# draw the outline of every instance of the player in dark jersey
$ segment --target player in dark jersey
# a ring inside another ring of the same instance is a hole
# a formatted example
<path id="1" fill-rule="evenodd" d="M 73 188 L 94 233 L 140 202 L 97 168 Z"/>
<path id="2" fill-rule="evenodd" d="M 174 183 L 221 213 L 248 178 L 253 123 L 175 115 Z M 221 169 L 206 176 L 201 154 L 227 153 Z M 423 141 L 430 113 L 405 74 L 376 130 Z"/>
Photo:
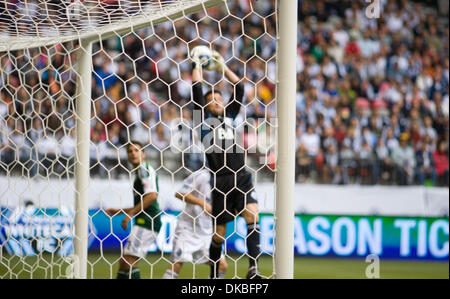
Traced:
<path id="1" fill-rule="evenodd" d="M 112 216 L 120 214 L 125 214 L 122 224 L 122 229 L 127 230 L 131 220 L 134 219 L 135 223 L 132 227 L 119 264 L 119 269 L 117 275 L 117 279 L 139 279 L 141 275 L 137 266 L 138 261 L 145 258 L 148 251 L 156 240 L 162 224 L 161 219 L 161 213 L 157 199 L 159 191 L 158 180 L 158 176 L 156 172 L 145 159 L 145 155 L 142 144 L 132 140 L 127 146 L 128 160 L 133 168 L 132 173 L 134 177 L 133 189 L 134 207 L 123 209 L 107 209 L 106 213 Z"/>
<path id="2" fill-rule="evenodd" d="M 257 267 L 257 263 L 260 252 L 259 246 L 260 240 L 258 206 L 255 194 L 252 175 L 245 168 L 245 152 L 243 148 L 238 146 L 235 126 L 234 122 L 241 108 L 244 94 L 244 88 L 238 76 L 230 69 L 226 65 L 221 55 L 214 50 L 213 57 L 215 64 L 214 70 L 224 75 L 234 86 L 234 94 L 225 106 L 221 93 L 217 90 L 212 90 L 203 95 L 203 70 L 200 63 L 193 62 L 192 85 L 193 98 L 195 105 L 194 109 L 202 111 L 201 135 L 201 139 L 209 167 L 212 173 L 211 185 L 212 209 L 214 232 L 210 248 L 210 258 L 212 262 L 211 271 L 211 278 L 216 278 L 218 269 L 217 263 L 220 259 L 222 244 L 225 239 L 227 223 L 235 220 L 235 216 L 242 216 L 246 221 L 248 230 L 246 240 L 250 264 L 247 279 L 262 278 Z"/>

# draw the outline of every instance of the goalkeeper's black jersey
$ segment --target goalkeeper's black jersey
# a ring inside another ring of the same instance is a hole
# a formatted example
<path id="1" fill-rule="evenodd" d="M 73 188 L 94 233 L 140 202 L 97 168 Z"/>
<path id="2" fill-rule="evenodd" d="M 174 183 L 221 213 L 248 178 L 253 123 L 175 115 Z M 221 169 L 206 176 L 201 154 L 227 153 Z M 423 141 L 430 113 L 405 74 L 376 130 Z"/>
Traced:
<path id="1" fill-rule="evenodd" d="M 214 172 L 216 176 L 231 175 L 245 169 L 245 152 L 243 147 L 238 145 L 236 130 L 234 121 L 240 110 L 245 88 L 240 83 L 236 85 L 234 93 L 225 108 L 225 115 L 217 117 L 206 111 L 206 100 L 203 94 L 202 85 L 199 81 L 193 84 L 193 97 L 195 104 L 194 110 L 200 110 L 204 114 L 202 118 L 202 125 L 193 123 L 196 129 L 201 131 L 201 140 L 209 166 L 210 170 Z"/>

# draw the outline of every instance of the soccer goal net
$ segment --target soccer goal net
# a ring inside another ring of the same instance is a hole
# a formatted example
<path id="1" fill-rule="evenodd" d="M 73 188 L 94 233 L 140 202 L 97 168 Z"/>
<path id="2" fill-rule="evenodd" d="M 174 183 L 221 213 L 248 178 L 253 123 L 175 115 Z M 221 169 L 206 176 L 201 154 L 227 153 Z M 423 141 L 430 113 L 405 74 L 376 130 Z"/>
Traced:
<path id="1" fill-rule="evenodd" d="M 221 275 L 230 278 L 245 278 L 251 275 L 264 278 L 289 277 L 292 273 L 292 238 L 294 163 L 293 159 L 295 116 L 296 1 L 286 0 L 14 0 L 0 0 L 0 278 L 114 278 L 119 277 L 164 278 L 204 278 Z M 220 258 L 215 256 L 213 246 L 220 247 Z"/>

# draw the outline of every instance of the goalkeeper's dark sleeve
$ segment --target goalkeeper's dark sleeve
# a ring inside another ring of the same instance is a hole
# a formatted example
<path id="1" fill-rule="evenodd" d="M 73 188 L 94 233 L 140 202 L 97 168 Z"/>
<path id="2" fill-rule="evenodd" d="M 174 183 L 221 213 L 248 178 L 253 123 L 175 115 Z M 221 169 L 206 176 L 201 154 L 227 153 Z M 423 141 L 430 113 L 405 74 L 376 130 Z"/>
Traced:
<path id="1" fill-rule="evenodd" d="M 228 105 L 226 107 L 226 115 L 234 119 L 239 114 L 242 104 L 244 93 L 244 87 L 242 83 L 237 83 L 235 86 L 235 92 L 232 96 L 230 100 Z"/>
<path id="2" fill-rule="evenodd" d="M 194 106 L 193 109 L 196 110 L 203 110 L 206 104 L 206 101 L 204 97 L 202 87 L 202 83 L 200 82 L 193 82 L 192 87 L 192 93 Z"/>

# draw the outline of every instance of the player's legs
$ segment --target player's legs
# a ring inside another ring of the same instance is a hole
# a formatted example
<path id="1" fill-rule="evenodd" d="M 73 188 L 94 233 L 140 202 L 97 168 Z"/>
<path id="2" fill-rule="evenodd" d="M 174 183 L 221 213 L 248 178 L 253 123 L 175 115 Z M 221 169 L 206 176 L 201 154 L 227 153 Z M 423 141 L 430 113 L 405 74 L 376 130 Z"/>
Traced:
<path id="1" fill-rule="evenodd" d="M 162 279 L 174 279 L 178 278 L 180 272 L 183 265 L 184 264 L 180 262 L 176 262 L 171 265 L 170 265 L 162 277 Z"/>
<path id="2" fill-rule="evenodd" d="M 140 279 L 140 272 L 137 266 L 139 260 L 145 258 L 149 248 L 157 238 L 157 233 L 149 229 L 143 227 L 137 226 L 133 226 L 129 235 L 127 243 L 124 248 L 123 256 L 120 260 L 119 265 L 119 270 L 117 276 L 118 279 Z"/>
<path id="3" fill-rule="evenodd" d="M 180 273 L 178 272 L 180 272 L 183 265 L 183 263 L 179 262 L 175 263 L 174 263 L 173 267 L 173 271 L 178 274 Z"/>
<path id="4" fill-rule="evenodd" d="M 211 261 L 211 278 L 219 278 L 219 274 L 220 262 L 222 250 L 222 245 L 225 239 L 226 231 L 226 223 L 224 224 L 217 224 L 213 225 L 214 231 L 209 251 L 209 257 Z"/>
<path id="5" fill-rule="evenodd" d="M 165 279 L 176 279 L 178 276 L 184 263 L 193 263 L 198 264 L 209 263 L 209 248 L 211 241 L 211 234 L 204 234 L 199 231 L 195 233 L 190 226 L 186 226 L 181 222 L 179 222 L 176 229 L 173 241 L 173 248 L 171 258 L 172 265 L 169 266 L 162 278 Z"/>
<path id="6" fill-rule="evenodd" d="M 228 267 L 228 265 L 225 258 L 221 258 L 219 261 L 218 272 L 218 278 L 220 278 L 224 279 L 225 277 L 226 272 Z"/>
<path id="7" fill-rule="evenodd" d="M 260 276 L 257 270 L 257 261 L 260 254 L 260 237 L 258 204 L 252 181 L 252 177 L 250 173 L 244 171 L 235 176 L 223 177 L 220 180 L 216 180 L 216 187 L 218 190 L 213 190 L 212 194 L 213 204 L 214 229 L 215 233 L 212 239 L 210 249 L 210 258 L 213 262 L 211 266 L 211 277 L 218 277 L 218 263 L 226 233 L 226 223 L 235 220 L 236 215 L 244 218 L 247 224 L 247 233 L 246 242 L 249 258 L 249 273 L 248 278 L 258 278 Z"/>
<path id="8" fill-rule="evenodd" d="M 210 278 L 219 278 L 219 263 L 222 252 L 222 245 L 225 239 L 226 231 L 226 224 L 235 219 L 234 210 L 228 197 L 230 192 L 234 187 L 234 176 L 223 176 L 215 178 L 215 186 L 211 192 L 212 204 L 213 228 L 213 233 L 209 250 L 209 258 L 211 262 L 211 271 Z"/>
<path id="9" fill-rule="evenodd" d="M 241 215 L 245 219 L 247 226 L 247 231 L 246 244 L 249 257 L 249 273 L 247 278 L 259 278 L 260 275 L 257 270 L 257 266 L 258 260 L 260 253 L 260 231 L 259 222 L 258 203 L 249 203 L 244 210 Z"/>
<path id="10" fill-rule="evenodd" d="M 246 278 L 259 278 L 260 276 L 257 270 L 257 265 L 260 252 L 260 238 L 259 215 L 258 203 L 252 180 L 251 174 L 247 172 L 238 176 L 237 181 L 237 188 L 234 195 L 235 199 L 235 204 L 237 215 L 241 216 L 245 219 L 247 226 L 247 235 L 245 239 L 249 258 L 249 272 Z"/>
<path id="11" fill-rule="evenodd" d="M 248 204 L 247 204 L 244 210 L 241 215 L 245 220 L 247 224 L 255 224 L 259 223 L 259 211 L 258 204 L 256 203 L 250 203 Z"/>
<path id="12" fill-rule="evenodd" d="M 189 239 L 193 238 L 190 231 L 182 228 L 180 225 L 178 225 L 175 232 L 175 236 L 173 242 L 173 247 L 171 256 L 171 260 L 172 264 L 168 268 L 161 279 L 177 279 L 184 263 L 185 262 L 192 262 L 192 256 L 191 249 L 189 245 Z"/>
<path id="13" fill-rule="evenodd" d="M 137 264 L 140 259 L 139 257 L 130 255 L 125 255 L 120 259 L 119 264 L 119 269 L 117 275 L 117 279 L 140 279 L 140 273 L 138 267 L 137 269 Z"/>

